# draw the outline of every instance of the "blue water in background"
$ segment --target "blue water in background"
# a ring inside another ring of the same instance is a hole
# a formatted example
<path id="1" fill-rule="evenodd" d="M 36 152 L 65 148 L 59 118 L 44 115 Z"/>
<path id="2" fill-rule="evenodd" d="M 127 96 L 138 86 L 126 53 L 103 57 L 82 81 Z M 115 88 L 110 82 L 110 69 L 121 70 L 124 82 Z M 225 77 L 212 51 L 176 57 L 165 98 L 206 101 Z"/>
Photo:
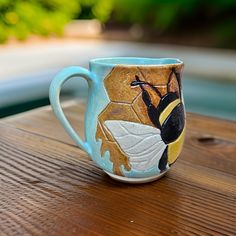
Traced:
<path id="1" fill-rule="evenodd" d="M 186 108 L 187 111 L 210 116 L 236 121 L 236 81 L 230 81 L 222 79 L 221 80 L 217 79 L 202 78 L 186 75 L 185 74 L 182 81 Z M 25 86 L 21 82 L 21 86 L 19 86 L 19 82 L 14 84 L 13 88 L 11 90 L 7 90 L 3 93 L 1 99 L 5 99 L 12 100 L 11 105 L 6 107 L 0 108 L 0 117 L 11 115 L 49 104 L 48 95 L 48 88 L 51 80 L 58 71 L 57 69 L 52 71 L 46 71 L 42 73 L 28 76 L 29 77 L 21 76 L 27 81 L 31 81 Z M 86 99 L 87 93 L 87 84 L 85 80 L 76 78 L 73 78 L 64 85 L 62 92 L 62 99 L 69 99 L 80 98 Z M 41 81 L 37 85 L 37 89 L 34 88 L 35 81 Z M 38 93 L 37 97 L 33 97 Z M 18 95 L 16 100 L 14 98 Z M 8 88 L 7 84 L 6 88 Z"/>
<path id="2" fill-rule="evenodd" d="M 185 103 L 187 111 L 201 114 L 211 116 L 232 120 L 236 120 L 236 82 L 232 81 L 217 80 L 192 77 L 188 76 L 188 77 L 183 79 L 183 84 Z"/>

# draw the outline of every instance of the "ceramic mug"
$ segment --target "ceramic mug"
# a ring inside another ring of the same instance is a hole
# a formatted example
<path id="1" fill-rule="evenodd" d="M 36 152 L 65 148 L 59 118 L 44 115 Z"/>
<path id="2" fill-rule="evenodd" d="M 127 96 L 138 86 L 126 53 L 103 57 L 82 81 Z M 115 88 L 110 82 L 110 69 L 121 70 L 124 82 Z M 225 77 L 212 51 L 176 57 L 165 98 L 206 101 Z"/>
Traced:
<path id="1" fill-rule="evenodd" d="M 179 59 L 171 58 L 141 58 L 116 57 L 108 58 L 92 59 L 89 64 L 89 70 L 76 66 L 66 68 L 59 73 L 53 80 L 50 87 L 50 101 L 55 114 L 65 129 L 78 146 L 86 152 L 95 161 L 97 165 L 113 178 L 124 182 L 137 183 L 149 182 L 159 178 L 167 172 L 180 154 L 183 145 L 185 130 L 185 111 L 182 93 L 181 82 L 181 76 L 183 68 L 183 63 Z M 59 99 L 60 90 L 64 82 L 73 77 L 82 77 L 88 81 L 88 99 L 85 120 L 85 141 L 82 140 L 72 127 L 66 118 L 62 110 Z"/>

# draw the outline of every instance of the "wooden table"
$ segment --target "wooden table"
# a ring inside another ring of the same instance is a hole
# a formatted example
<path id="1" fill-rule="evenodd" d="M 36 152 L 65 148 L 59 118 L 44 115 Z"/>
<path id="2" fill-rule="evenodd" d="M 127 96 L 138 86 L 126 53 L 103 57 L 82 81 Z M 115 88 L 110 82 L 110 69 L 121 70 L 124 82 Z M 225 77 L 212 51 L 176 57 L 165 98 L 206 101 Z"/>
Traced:
<path id="1" fill-rule="evenodd" d="M 17 115 L 0 121 L 0 235 L 123 235 L 236 235 L 236 123 L 222 120 L 218 120 L 188 113 L 187 136 L 184 148 L 180 158 L 167 175 L 158 181 L 149 184 L 137 185 L 122 184 L 111 179 L 91 161 L 85 153 L 78 148 L 74 144 L 61 127 L 48 107 Z M 83 104 L 69 104 L 65 108 L 67 114 L 74 126 L 82 133 L 83 127 L 83 113 L 85 109 Z"/>

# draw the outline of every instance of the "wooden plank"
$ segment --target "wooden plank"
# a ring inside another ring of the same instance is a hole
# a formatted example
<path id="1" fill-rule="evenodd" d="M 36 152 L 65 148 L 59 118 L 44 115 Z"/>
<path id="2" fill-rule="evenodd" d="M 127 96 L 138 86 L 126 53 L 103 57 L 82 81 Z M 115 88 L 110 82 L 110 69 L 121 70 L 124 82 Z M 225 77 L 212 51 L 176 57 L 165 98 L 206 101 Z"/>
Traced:
<path id="1" fill-rule="evenodd" d="M 235 176 L 219 171 L 187 162 L 182 158 L 166 176 L 160 180 L 149 184 L 141 185 L 129 185 L 113 181 L 88 158 L 86 154 L 76 147 L 24 130 L 20 130 L 5 124 L 0 124 L 0 207 L 1 211 L 0 218 L 0 234 L 13 235 L 176 235 L 236 235 L 236 181 Z"/>
<path id="2" fill-rule="evenodd" d="M 236 122 L 234 122 L 211 118 L 194 114 L 187 114 L 187 134 L 184 149 L 181 155 L 181 159 L 199 165 L 224 172 L 229 174 L 236 175 Z M 69 144 L 75 145 L 69 136 L 65 132 L 60 124 L 52 113 L 51 109 L 48 107 L 41 109 L 37 109 L 31 112 L 27 112 L 22 115 L 19 115 L 4 119 L 4 122 L 19 129 L 24 130 Z M 84 102 L 71 102 L 64 105 L 64 110 L 73 126 L 83 138 L 83 126 L 85 107 Z"/>
<path id="3" fill-rule="evenodd" d="M 76 145 L 74 143 L 64 130 L 61 125 L 52 112 L 51 108 L 49 106 L 37 109 L 6 118 L 1 120 L 10 125 L 19 129 L 25 130 L 30 132 L 64 142 L 72 145 Z M 83 121 L 84 123 L 85 103 L 80 101 L 78 102 L 68 102 L 63 105 L 65 113 L 75 130 L 80 133 L 81 137 L 84 137 L 84 128 Z"/>

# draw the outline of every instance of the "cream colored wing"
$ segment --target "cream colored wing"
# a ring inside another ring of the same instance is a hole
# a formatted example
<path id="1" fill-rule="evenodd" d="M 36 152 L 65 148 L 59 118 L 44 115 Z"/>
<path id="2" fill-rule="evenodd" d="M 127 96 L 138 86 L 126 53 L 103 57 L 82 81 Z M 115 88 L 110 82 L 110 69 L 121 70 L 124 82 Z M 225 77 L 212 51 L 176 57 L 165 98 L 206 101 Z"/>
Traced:
<path id="1" fill-rule="evenodd" d="M 158 166 L 159 162 L 166 147 L 166 145 L 163 141 L 160 135 L 160 130 L 151 126 L 133 122 L 118 120 L 108 120 L 104 122 L 106 128 L 108 129 L 123 151 L 129 158 L 130 163 L 133 169 L 140 171 L 146 170 L 156 165 Z"/>

